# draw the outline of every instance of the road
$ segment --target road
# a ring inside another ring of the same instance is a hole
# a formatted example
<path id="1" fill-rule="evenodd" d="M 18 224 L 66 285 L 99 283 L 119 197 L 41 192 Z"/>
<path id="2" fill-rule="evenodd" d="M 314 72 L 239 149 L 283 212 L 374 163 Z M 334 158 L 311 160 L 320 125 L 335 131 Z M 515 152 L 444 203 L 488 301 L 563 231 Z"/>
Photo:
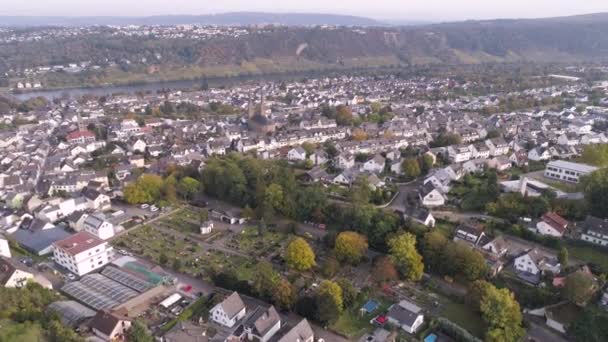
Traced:
<path id="1" fill-rule="evenodd" d="M 407 198 L 412 194 L 417 194 L 418 190 L 423 183 L 423 179 L 420 179 L 415 181 L 407 183 L 401 184 L 398 187 L 398 193 L 387 207 L 391 209 L 400 211 L 405 212 L 406 207 L 407 203 Z"/>

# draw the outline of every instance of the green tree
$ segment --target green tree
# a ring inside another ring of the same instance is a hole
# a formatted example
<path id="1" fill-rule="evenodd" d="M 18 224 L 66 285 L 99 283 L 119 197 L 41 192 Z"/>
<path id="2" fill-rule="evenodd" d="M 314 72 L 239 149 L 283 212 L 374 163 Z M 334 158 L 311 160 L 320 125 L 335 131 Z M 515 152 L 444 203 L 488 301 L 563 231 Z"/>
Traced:
<path id="1" fill-rule="evenodd" d="M 413 179 L 419 176 L 420 176 L 421 172 L 420 166 L 417 159 L 406 159 L 403 161 L 402 168 L 404 173 L 409 179 Z"/>
<path id="2" fill-rule="evenodd" d="M 569 327 L 567 332 L 572 341 L 601 342 L 608 341 L 608 314 L 598 309 L 587 306 L 582 315 L 579 315 Z"/>
<path id="3" fill-rule="evenodd" d="M 416 249 L 416 240 L 415 236 L 409 233 L 404 233 L 389 240 L 388 244 L 391 258 L 401 273 L 407 280 L 416 281 L 420 280 L 422 278 L 424 266 L 422 258 Z"/>
<path id="4" fill-rule="evenodd" d="M 343 231 L 337 237 L 335 243 L 334 252 L 339 261 L 352 264 L 356 264 L 360 262 L 362 258 L 364 258 L 367 252 L 368 244 L 367 239 L 361 234 L 351 231 Z"/>
<path id="5" fill-rule="evenodd" d="M 513 294 L 507 289 L 498 289 L 492 286 L 487 289 L 480 302 L 480 309 L 483 318 L 488 325 L 488 329 L 486 333 L 486 341 L 497 342 L 517 342 L 525 335 L 525 331 L 521 325 L 522 321 L 522 317 L 519 304 L 515 299 Z"/>
<path id="6" fill-rule="evenodd" d="M 581 182 L 590 213 L 594 216 L 601 218 L 608 218 L 608 196 L 605 195 L 608 193 L 608 169 L 600 169 L 600 170 L 593 172 L 589 175 L 584 177 Z"/>
<path id="7" fill-rule="evenodd" d="M 267 187 L 264 193 L 264 202 L 267 206 L 276 210 L 280 210 L 282 206 L 284 199 L 284 195 L 282 187 L 278 184 L 273 183 Z"/>
<path id="8" fill-rule="evenodd" d="M 306 271 L 312 268 L 315 264 L 315 254 L 310 246 L 303 238 L 297 237 L 290 242 L 286 248 L 285 259 L 286 262 L 289 267 L 297 271 Z"/>
<path id="9" fill-rule="evenodd" d="M 433 168 L 434 164 L 434 160 L 432 156 L 428 154 L 424 154 L 421 159 L 421 169 L 422 173 L 426 174 Z"/>
<path id="10" fill-rule="evenodd" d="M 139 320 L 136 320 L 128 331 L 127 334 L 127 340 L 130 342 L 153 342 L 154 338 L 153 337 L 148 330 L 145 324 Z"/>
<path id="11" fill-rule="evenodd" d="M 345 308 L 351 307 L 354 303 L 358 293 L 357 289 L 354 286 L 351 281 L 345 278 L 341 278 L 336 281 L 342 290 L 343 304 Z"/>
<path id="12" fill-rule="evenodd" d="M 582 271 L 578 271 L 571 274 L 567 277 L 563 288 L 562 289 L 562 295 L 565 299 L 569 300 L 574 303 L 581 304 L 581 305 L 587 302 L 593 294 L 596 287 L 596 285 L 592 275 L 588 273 Z"/>
<path id="13" fill-rule="evenodd" d="M 422 253 L 427 269 L 437 271 L 443 261 L 443 254 L 445 249 L 448 244 L 448 240 L 440 231 L 435 230 L 425 234 L 422 243 Z"/>
<path id="14" fill-rule="evenodd" d="M 252 277 L 252 287 L 257 294 L 261 297 L 266 298 L 270 298 L 274 292 L 276 287 L 280 280 L 280 276 L 273 268 L 272 264 L 267 261 L 260 261 L 256 266 L 254 273 Z"/>
<path id="15" fill-rule="evenodd" d="M 566 247 L 562 247 L 559 251 L 558 255 L 558 259 L 563 268 L 567 267 L 569 260 L 569 255 L 568 251 Z"/>
<path id="16" fill-rule="evenodd" d="M 201 189 L 201 183 L 197 180 L 191 177 L 183 177 L 179 182 L 178 187 L 178 191 L 182 197 L 187 200 L 191 200 Z"/>

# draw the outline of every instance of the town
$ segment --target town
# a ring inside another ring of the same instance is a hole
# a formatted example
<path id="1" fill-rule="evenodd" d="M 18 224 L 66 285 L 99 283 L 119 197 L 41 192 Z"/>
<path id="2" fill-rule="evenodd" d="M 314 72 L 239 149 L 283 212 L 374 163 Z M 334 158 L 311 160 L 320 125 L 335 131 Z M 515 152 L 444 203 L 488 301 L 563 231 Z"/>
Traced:
<path id="1" fill-rule="evenodd" d="M 197 88 L 97 95 L 17 98 L 7 94 L 0 99 L 0 299 L 0 325 L 8 337 L 19 336 L 18 324 L 28 321 L 28 337 L 38 340 L 44 327 L 55 341 L 250 341 L 522 341 L 601 340 L 606 337 L 603 326 L 608 320 L 608 201 L 608 74 L 604 65 L 570 65 L 522 75 L 515 86 L 509 76 L 481 79 L 474 74 L 418 75 L 341 75 L 285 81 L 244 82 L 218 87 L 203 83 Z M 193 28 L 124 28 L 115 34 L 180 35 L 247 34 L 233 28 Z M 3 39 L 36 39 L 7 31 Z"/>

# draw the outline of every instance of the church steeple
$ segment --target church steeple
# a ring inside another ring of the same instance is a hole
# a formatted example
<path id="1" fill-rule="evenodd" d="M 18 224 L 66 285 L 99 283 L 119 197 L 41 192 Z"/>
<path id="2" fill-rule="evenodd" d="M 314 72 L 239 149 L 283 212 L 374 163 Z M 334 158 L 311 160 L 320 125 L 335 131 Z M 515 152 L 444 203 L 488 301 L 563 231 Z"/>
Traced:
<path id="1" fill-rule="evenodd" d="M 248 112 L 248 118 L 250 119 L 254 117 L 255 115 L 255 109 L 253 97 L 251 90 L 249 93 Z"/>
<path id="2" fill-rule="evenodd" d="M 261 92 L 261 97 L 260 110 L 260 114 L 261 116 L 265 116 L 266 111 L 265 110 L 265 97 L 264 88 L 262 85 Z"/>

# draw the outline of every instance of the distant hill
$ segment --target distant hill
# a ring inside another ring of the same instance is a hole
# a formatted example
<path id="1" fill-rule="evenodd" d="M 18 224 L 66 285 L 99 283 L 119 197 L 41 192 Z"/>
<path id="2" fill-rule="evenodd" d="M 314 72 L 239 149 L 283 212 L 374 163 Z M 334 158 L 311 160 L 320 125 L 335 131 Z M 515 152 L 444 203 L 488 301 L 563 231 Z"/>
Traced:
<path id="1" fill-rule="evenodd" d="M 216 24 L 233 22 L 247 18 L 248 23 L 281 22 L 299 26 L 264 28 L 250 28 L 248 34 L 237 37 L 221 37 L 205 40 L 182 38 L 159 39 L 149 36 L 138 37 L 114 35 L 112 30 L 104 28 L 97 33 L 75 37 L 42 40 L 29 42 L 13 42 L 0 45 L 0 72 L 44 65 L 62 65 L 87 61 L 104 66 L 109 61 L 120 61 L 118 64 L 85 76 L 51 73 L 63 79 L 54 81 L 56 85 L 71 84 L 85 81 L 97 84 L 192 78 L 299 72 L 439 64 L 468 64 L 518 62 L 565 62 L 608 61 L 608 13 L 556 18 L 474 21 L 398 27 L 374 25 L 375 21 L 363 18 L 325 15 L 298 15 L 242 13 L 202 17 L 214 19 Z M 322 22 L 345 25 L 358 23 L 364 29 L 344 27 L 329 29 L 304 25 Z M 146 17 L 157 24 L 163 19 L 166 23 L 189 20 L 196 22 L 201 17 Z M 153 61 L 154 67 L 139 61 Z M 88 18 L 90 24 L 96 22 Z"/>
<path id="2" fill-rule="evenodd" d="M 251 25 L 274 24 L 292 26 L 334 25 L 343 26 L 382 26 L 386 24 L 373 19 L 362 17 L 344 15 L 301 13 L 273 13 L 251 12 L 231 12 L 227 13 L 204 15 L 171 15 L 140 17 L 130 17 L 108 16 L 72 17 L 0 16 L 0 26 L 17 27 L 40 26 L 82 26 L 105 25 L 170 25 L 191 24 L 214 25 L 224 26 L 231 25 Z"/>

